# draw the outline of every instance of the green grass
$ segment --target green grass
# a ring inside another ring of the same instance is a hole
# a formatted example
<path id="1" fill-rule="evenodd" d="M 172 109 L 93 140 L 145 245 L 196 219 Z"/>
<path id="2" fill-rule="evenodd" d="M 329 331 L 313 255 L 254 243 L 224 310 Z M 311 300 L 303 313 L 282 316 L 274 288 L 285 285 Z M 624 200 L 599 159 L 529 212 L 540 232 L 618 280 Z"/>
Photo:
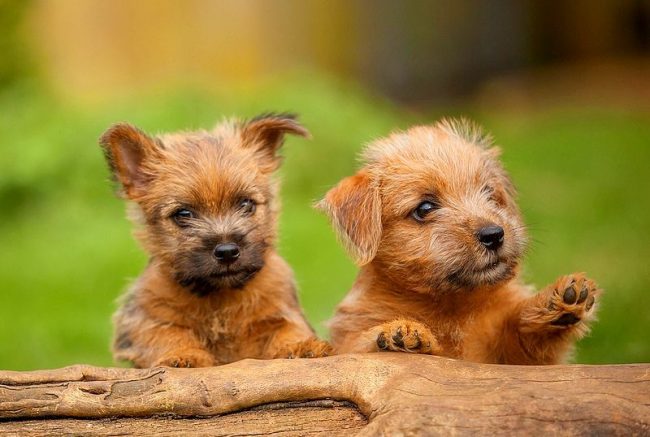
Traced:
<path id="1" fill-rule="evenodd" d="M 323 335 L 323 324 L 352 283 L 356 270 L 340 248 L 325 218 L 309 206 L 340 178 L 353 172 L 361 145 L 392 130 L 433 118 L 399 109 L 352 86 L 317 77 L 297 78 L 281 83 L 269 83 L 253 88 L 209 93 L 178 87 L 84 107 L 66 104 L 39 89 L 17 88 L 0 94 L 0 198 L 0 248 L 0 368 L 17 369 L 51 368 L 79 362 L 111 366 L 109 342 L 114 301 L 147 260 L 131 237 L 122 202 L 114 197 L 96 138 L 113 122 L 127 120 L 153 132 L 208 127 L 225 115 L 251 116 L 267 110 L 297 110 L 315 138 L 310 142 L 290 138 L 285 147 L 280 250 L 294 268 L 301 290 L 301 299 L 310 320 Z M 582 109 L 519 114 L 471 112 L 495 137 L 504 150 L 504 161 L 519 189 L 521 205 L 533 239 L 525 264 L 525 278 L 540 287 L 565 272 L 586 271 L 606 288 L 599 321 L 590 337 L 580 343 L 576 361 L 592 363 L 650 361 L 649 269 L 650 185 L 647 170 L 650 159 L 650 116 L 631 113 Z"/>

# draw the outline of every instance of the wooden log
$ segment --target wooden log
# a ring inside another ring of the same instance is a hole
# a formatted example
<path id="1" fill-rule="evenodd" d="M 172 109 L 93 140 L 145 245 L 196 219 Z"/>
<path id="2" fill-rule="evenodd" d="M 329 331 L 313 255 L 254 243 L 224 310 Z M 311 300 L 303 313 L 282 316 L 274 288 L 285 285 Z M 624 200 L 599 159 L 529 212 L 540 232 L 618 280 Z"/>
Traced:
<path id="1" fill-rule="evenodd" d="M 469 434 L 534 434 L 548 433 L 572 435 L 595 434 L 650 435 L 650 364 L 594 366 L 506 366 L 477 364 L 430 356 L 388 353 L 342 355 L 319 359 L 275 360 L 246 360 L 216 368 L 178 369 L 167 368 L 141 369 L 99 368 L 81 365 L 56 370 L 28 372 L 0 372 L 0 434 L 112 434 L 122 432 L 144 434 L 180 434 L 187 433 L 212 435 L 273 433 L 284 435 Z"/>
<path id="2" fill-rule="evenodd" d="M 89 420 L 85 419 L 55 419 L 15 421 L 0 423 L 0 434 L 22 436 L 61 435 L 86 435 L 99 436 L 132 435 L 157 435 L 222 436 L 271 434 L 285 436 L 298 436 L 312 435 L 329 437 L 352 435 L 360 431 L 367 422 L 354 406 L 342 404 L 319 405 L 311 402 L 300 404 L 283 405 L 276 408 L 254 409 L 226 415 L 189 418 L 165 416 L 142 418 L 113 418 Z"/>

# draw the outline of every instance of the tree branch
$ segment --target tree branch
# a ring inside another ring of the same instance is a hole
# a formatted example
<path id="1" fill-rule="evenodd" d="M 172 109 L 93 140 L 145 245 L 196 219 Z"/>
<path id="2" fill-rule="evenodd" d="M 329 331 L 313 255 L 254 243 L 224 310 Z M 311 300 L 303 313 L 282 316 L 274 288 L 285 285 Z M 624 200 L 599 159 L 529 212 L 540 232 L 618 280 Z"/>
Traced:
<path id="1" fill-rule="evenodd" d="M 363 435 L 403 433 L 513 433 L 545 432 L 579 434 L 603 433 L 650 434 L 650 364 L 595 366 L 505 366 L 477 364 L 429 356 L 391 353 L 361 355 L 343 355 L 319 359 L 273 360 L 266 361 L 246 360 L 220 367 L 191 369 L 156 368 L 152 369 L 120 369 L 80 366 L 33 372 L 0 372 L 0 429 L 18 433 L 30 431 L 51 432 L 65 428 L 69 432 L 131 432 L 150 433 L 208 429 L 247 434 L 263 431 L 290 435 L 349 434 L 356 430 Z M 242 429 L 243 423 L 254 424 L 254 428 Z"/>

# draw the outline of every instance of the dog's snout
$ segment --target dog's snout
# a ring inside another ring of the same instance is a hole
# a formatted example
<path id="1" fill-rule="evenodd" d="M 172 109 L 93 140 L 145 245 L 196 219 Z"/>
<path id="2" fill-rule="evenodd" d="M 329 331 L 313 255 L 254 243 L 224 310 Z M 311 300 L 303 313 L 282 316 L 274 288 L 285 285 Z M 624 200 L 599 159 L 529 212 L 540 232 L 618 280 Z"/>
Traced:
<path id="1" fill-rule="evenodd" d="M 485 246 L 488 250 L 496 250 L 503 245 L 504 237 L 504 230 L 502 227 L 495 225 L 490 225 L 482 228 L 477 232 L 477 237 L 481 244 Z"/>
<path id="2" fill-rule="evenodd" d="M 219 262 L 228 264 L 234 262 L 240 255 L 240 249 L 238 245 L 233 243 L 226 243 L 222 244 L 219 244 L 215 247 L 213 252 L 214 256 Z"/>

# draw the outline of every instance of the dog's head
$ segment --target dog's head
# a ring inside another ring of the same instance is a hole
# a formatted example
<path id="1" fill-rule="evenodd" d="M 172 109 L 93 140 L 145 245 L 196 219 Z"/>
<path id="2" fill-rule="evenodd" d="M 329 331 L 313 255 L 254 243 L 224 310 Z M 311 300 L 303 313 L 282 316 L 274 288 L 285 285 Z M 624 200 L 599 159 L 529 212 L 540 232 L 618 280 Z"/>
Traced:
<path id="1" fill-rule="evenodd" d="M 433 126 L 416 127 L 375 142 L 364 151 L 365 166 L 356 174 L 343 180 L 329 191 L 317 207 L 327 212 L 346 247 L 360 265 L 372 262 L 378 272 L 401 287 L 422 292 L 469 289 L 505 281 L 513 276 L 526 244 L 525 231 L 515 199 L 515 189 L 498 160 L 499 151 L 479 129 L 466 121 L 442 121 Z"/>
<path id="2" fill-rule="evenodd" d="M 110 167 L 124 197 L 133 202 L 132 216 L 139 227 L 137 234 L 146 250 L 180 283 L 201 294 L 220 289 L 241 287 L 262 268 L 267 248 L 274 243 L 277 211 L 275 201 L 277 186 L 272 174 L 281 162 L 277 154 L 286 133 L 308 136 L 308 132 L 289 114 L 268 114 L 243 122 L 229 121 L 217 125 L 213 130 L 150 136 L 129 124 L 118 124 L 111 127 L 100 139 Z"/>

